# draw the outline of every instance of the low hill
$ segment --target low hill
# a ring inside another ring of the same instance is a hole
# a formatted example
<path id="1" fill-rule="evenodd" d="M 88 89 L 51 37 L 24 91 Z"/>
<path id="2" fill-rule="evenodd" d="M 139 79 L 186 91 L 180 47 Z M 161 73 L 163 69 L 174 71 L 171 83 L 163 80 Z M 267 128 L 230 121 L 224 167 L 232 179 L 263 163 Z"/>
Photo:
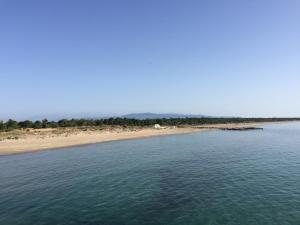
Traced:
<path id="1" fill-rule="evenodd" d="M 132 113 L 134 114 L 129 114 L 121 116 L 124 118 L 133 119 L 137 119 L 141 120 L 146 119 L 160 119 L 164 118 L 168 119 L 173 118 L 200 118 L 207 117 L 209 116 L 202 115 L 184 114 L 167 113 L 167 114 L 149 113 Z"/>

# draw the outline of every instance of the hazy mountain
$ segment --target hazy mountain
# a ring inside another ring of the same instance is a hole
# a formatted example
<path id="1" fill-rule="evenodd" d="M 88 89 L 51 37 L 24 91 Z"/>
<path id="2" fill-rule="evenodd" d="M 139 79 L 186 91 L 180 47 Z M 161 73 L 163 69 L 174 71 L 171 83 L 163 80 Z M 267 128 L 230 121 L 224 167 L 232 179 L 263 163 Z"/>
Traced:
<path id="1" fill-rule="evenodd" d="M 5 117 L 0 115 L 0 122 L 1 120 L 5 121 L 9 119 L 13 119 L 18 121 L 29 120 L 35 121 L 36 120 L 48 119 L 50 121 L 57 121 L 61 119 L 73 119 L 71 118 L 78 119 L 82 118 L 87 119 L 103 119 L 112 117 L 113 118 L 119 117 L 123 118 L 144 119 L 151 119 L 172 118 L 184 118 L 188 117 L 189 118 L 193 117 L 195 118 L 208 117 L 210 116 L 200 115 L 187 114 L 165 113 L 135 113 L 123 115 L 113 114 L 90 113 L 58 113 L 56 114 L 50 114 L 28 115 L 13 115 L 10 117 Z"/>
<path id="2" fill-rule="evenodd" d="M 128 114 L 121 117 L 132 119 L 153 119 L 170 118 L 193 118 L 198 118 L 207 117 L 209 116 L 202 115 L 184 114 L 166 113 L 168 114 L 150 113 L 131 113 L 133 114 Z"/>

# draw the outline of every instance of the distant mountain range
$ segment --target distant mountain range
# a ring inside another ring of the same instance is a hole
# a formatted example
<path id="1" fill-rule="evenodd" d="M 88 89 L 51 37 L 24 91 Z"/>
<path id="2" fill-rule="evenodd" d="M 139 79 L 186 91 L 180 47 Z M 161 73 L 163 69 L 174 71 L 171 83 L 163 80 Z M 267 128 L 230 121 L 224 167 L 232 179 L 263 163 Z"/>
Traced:
<path id="1" fill-rule="evenodd" d="M 146 119 L 155 119 L 168 118 L 166 119 L 173 118 L 199 118 L 208 117 L 210 116 L 202 115 L 184 114 L 167 113 L 167 114 L 149 113 L 134 113 L 125 115 L 121 116 L 124 118 L 133 119 L 141 119 L 139 120 Z"/>
<path id="2" fill-rule="evenodd" d="M 17 116 L 13 115 L 9 118 L 0 116 L 0 120 L 6 121 L 9 119 L 13 119 L 18 121 L 27 120 L 32 120 L 32 121 L 45 119 L 45 118 L 49 120 L 50 121 L 57 121 L 61 119 L 71 119 L 73 118 L 78 119 L 82 118 L 87 119 L 99 119 L 114 118 L 119 117 L 123 118 L 138 119 L 142 120 L 143 119 L 151 119 L 172 118 L 192 118 L 190 117 L 197 118 L 208 117 L 210 116 L 202 115 L 185 114 L 167 113 L 135 113 L 123 115 L 113 114 L 108 114 L 86 113 L 76 113 L 70 114 L 72 113 L 58 114 L 49 114 L 41 115 L 43 114 L 30 116 L 22 115 L 24 116 Z"/>

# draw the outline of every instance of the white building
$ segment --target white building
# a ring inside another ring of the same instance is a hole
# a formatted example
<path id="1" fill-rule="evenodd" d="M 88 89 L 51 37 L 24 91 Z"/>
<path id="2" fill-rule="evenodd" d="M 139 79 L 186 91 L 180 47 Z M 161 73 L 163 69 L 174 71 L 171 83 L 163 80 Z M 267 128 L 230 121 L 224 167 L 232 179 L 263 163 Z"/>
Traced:
<path id="1" fill-rule="evenodd" d="M 161 129 L 161 126 L 159 124 L 155 124 L 154 127 L 156 129 Z"/>

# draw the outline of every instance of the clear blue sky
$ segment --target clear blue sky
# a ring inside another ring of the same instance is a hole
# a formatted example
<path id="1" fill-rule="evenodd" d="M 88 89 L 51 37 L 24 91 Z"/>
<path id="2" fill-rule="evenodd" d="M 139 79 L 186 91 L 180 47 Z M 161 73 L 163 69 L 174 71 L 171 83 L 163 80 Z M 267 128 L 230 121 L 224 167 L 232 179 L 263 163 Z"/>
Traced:
<path id="1" fill-rule="evenodd" d="M 20 118 L 43 115 L 83 113 L 106 114 L 119 114 L 135 112 L 169 112 L 202 114 L 218 116 L 300 116 L 300 0 L 208 0 L 204 1 L 174 0 L 150 0 L 64 1 L 60 0 L 36 1 L 0 0 L 0 76 L 1 86 L 0 103 L 0 118 Z"/>

